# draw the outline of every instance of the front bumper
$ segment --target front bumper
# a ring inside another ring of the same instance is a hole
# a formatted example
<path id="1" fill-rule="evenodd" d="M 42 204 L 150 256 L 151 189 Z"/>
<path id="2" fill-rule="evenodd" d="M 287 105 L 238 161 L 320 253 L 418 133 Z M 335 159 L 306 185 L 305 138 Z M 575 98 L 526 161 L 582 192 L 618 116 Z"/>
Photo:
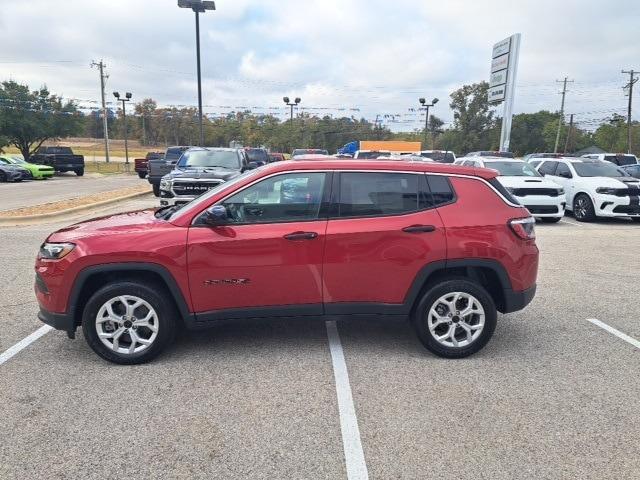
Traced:
<path id="1" fill-rule="evenodd" d="M 566 204 L 566 199 L 565 195 L 560 195 L 555 197 L 540 195 L 530 195 L 523 197 L 516 197 L 523 206 L 528 209 L 532 216 L 542 218 L 560 218 L 564 216 Z"/>
<path id="2" fill-rule="evenodd" d="M 601 217 L 626 217 L 631 218 L 636 217 L 640 217 L 640 202 L 637 197 L 630 196 L 626 197 L 621 197 L 613 195 L 598 194 L 594 196 L 594 205 L 596 216 Z"/>
<path id="3" fill-rule="evenodd" d="M 41 307 L 38 314 L 38 319 L 44 323 L 58 330 L 62 330 L 66 332 L 68 337 L 72 339 L 75 338 L 75 332 L 76 328 L 74 316 L 66 313 L 58 313 L 50 312 Z"/>
<path id="4" fill-rule="evenodd" d="M 523 309 L 531 302 L 535 295 L 537 286 L 534 284 L 533 286 L 523 291 L 505 290 L 503 291 L 504 295 L 504 306 L 500 311 L 503 313 L 509 313 L 521 310 Z"/>

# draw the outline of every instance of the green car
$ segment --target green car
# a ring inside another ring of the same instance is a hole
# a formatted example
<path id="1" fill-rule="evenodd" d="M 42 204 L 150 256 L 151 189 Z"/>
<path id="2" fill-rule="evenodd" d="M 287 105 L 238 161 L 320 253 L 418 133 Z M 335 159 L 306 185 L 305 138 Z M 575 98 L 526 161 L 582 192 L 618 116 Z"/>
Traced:
<path id="1" fill-rule="evenodd" d="M 54 173 L 54 168 L 50 166 L 30 163 L 25 161 L 22 157 L 10 155 L 4 155 L 0 157 L 0 163 L 18 165 L 28 170 L 32 175 L 34 179 L 47 179 L 53 177 Z"/>

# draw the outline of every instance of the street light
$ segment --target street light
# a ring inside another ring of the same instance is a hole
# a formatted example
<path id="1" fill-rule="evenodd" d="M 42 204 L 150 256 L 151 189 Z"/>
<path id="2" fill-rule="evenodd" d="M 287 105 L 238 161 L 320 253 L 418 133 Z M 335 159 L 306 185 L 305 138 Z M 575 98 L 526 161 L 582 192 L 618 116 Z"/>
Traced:
<path id="1" fill-rule="evenodd" d="M 126 107 L 126 102 L 130 101 L 133 95 L 129 92 L 125 92 L 125 98 L 120 98 L 120 93 L 114 90 L 113 94 L 116 99 L 122 102 L 123 115 L 124 127 L 125 151 L 126 165 L 128 166 L 129 162 L 128 151 L 128 134 L 127 129 L 126 110 L 125 105 Z"/>
<path id="2" fill-rule="evenodd" d="M 284 103 L 288 106 L 290 106 L 291 111 L 290 115 L 291 123 L 293 120 L 293 110 L 294 106 L 296 106 L 301 102 L 301 98 L 297 97 L 294 99 L 294 103 L 291 103 L 289 97 L 284 96 L 283 99 Z"/>
<path id="3" fill-rule="evenodd" d="M 178 6 L 181 8 L 191 8 L 195 14 L 196 36 L 197 64 L 197 73 L 198 95 L 198 105 L 200 140 L 199 145 L 204 146 L 203 120 L 202 109 L 201 71 L 200 54 L 199 14 L 209 10 L 215 10 L 215 1 L 191 0 L 178 0 Z"/>
<path id="4" fill-rule="evenodd" d="M 427 136 L 428 126 L 429 112 L 429 108 L 434 106 L 440 100 L 437 98 L 433 98 L 430 104 L 427 104 L 425 98 L 421 97 L 423 98 L 419 98 L 419 101 L 422 106 L 422 107 L 426 108 L 425 124 L 425 128 L 424 137 L 425 147 L 427 144 Z"/>

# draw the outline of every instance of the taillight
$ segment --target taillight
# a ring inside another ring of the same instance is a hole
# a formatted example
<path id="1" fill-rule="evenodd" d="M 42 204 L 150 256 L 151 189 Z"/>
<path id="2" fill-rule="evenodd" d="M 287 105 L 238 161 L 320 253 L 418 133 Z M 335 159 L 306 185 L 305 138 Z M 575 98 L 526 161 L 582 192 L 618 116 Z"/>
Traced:
<path id="1" fill-rule="evenodd" d="M 520 238 L 526 240 L 531 240 L 535 239 L 535 219 L 532 217 L 513 219 L 509 221 L 509 225 L 513 232 Z"/>

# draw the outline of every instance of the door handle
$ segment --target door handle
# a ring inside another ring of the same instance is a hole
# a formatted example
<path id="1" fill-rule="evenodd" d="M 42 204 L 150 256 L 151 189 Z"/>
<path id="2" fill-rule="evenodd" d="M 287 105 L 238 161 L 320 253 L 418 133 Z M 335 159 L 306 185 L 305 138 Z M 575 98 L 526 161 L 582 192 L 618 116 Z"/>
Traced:
<path id="1" fill-rule="evenodd" d="M 288 240 L 294 240 L 292 241 L 301 240 L 309 240 L 314 239 L 318 237 L 318 234 L 315 232 L 309 232 L 297 231 L 299 232 L 295 232 L 288 234 L 284 235 L 284 238 Z"/>
<path id="2" fill-rule="evenodd" d="M 406 227 L 402 229 L 404 232 L 411 233 L 425 233 L 432 232 L 436 230 L 436 227 L 432 225 L 412 225 Z"/>

